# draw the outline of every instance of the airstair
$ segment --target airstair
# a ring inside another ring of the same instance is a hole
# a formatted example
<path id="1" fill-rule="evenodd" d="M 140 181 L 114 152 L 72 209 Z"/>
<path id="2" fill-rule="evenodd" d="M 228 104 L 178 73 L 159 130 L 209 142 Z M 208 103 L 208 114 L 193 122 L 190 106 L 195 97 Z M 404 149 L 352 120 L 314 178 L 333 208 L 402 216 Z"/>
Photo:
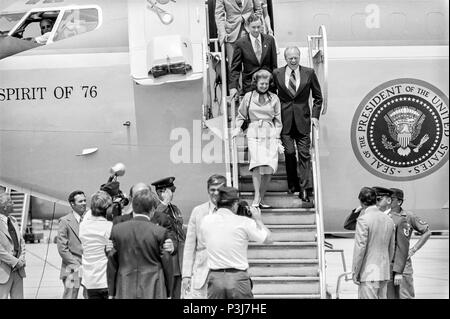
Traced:
<path id="1" fill-rule="evenodd" d="M 6 193 L 9 194 L 13 202 L 13 213 L 10 214 L 17 220 L 22 236 L 24 235 L 26 230 L 28 219 L 29 210 L 30 204 L 30 197 L 28 194 L 20 192 L 10 188 L 6 188 Z"/>
<path id="2" fill-rule="evenodd" d="M 262 209 L 262 217 L 265 224 L 271 231 L 274 243 L 270 244 L 249 244 L 248 256 L 250 265 L 249 270 L 253 283 L 253 292 L 256 298 L 326 298 L 325 257 L 325 250 L 319 154 L 319 129 L 313 126 L 311 134 L 311 152 L 314 182 L 314 203 L 303 203 L 296 194 L 288 194 L 286 171 L 284 156 L 280 154 L 278 170 L 273 176 L 265 197 L 265 203 L 273 207 L 269 209 Z M 244 135 L 230 140 L 230 131 L 234 129 L 234 121 L 236 113 L 236 107 L 231 99 L 220 92 L 227 92 L 226 68 L 223 45 L 220 50 L 216 39 L 207 40 L 212 45 L 205 45 L 207 58 L 204 67 L 204 84 L 203 119 L 204 127 L 217 132 L 222 125 L 220 134 L 224 142 L 227 184 L 238 189 L 241 197 L 251 203 L 253 199 L 253 187 L 251 173 L 248 169 L 249 165 L 247 144 Z M 324 100 L 322 114 L 326 113 L 327 88 L 326 29 L 321 25 L 318 35 L 308 36 L 308 51 L 310 67 L 315 69 L 322 87 Z"/>

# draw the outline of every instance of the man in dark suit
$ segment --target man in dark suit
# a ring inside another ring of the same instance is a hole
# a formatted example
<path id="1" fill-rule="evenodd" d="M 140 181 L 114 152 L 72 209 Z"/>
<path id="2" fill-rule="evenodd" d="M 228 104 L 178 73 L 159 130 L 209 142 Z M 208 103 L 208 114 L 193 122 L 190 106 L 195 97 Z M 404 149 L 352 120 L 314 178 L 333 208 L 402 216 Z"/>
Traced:
<path id="1" fill-rule="evenodd" d="M 313 69 L 299 65 L 300 57 L 300 50 L 296 47 L 287 47 L 284 54 L 287 65 L 273 71 L 275 85 L 278 91 L 278 96 L 281 102 L 281 113 L 283 128 L 281 134 L 281 138 L 285 151 L 285 157 L 289 192 L 292 193 L 299 191 L 299 196 L 303 201 L 308 202 L 313 187 L 312 172 L 310 158 L 310 139 L 311 121 L 314 126 L 318 127 L 319 123 L 319 118 L 322 106 L 322 97 L 320 85 L 317 77 Z M 294 143 L 296 143 L 298 152 L 300 180 L 297 174 L 297 164 Z M 312 115 L 311 112 L 309 102 L 310 92 L 313 98 Z"/>
<path id="2" fill-rule="evenodd" d="M 377 202 L 377 194 L 373 188 L 363 187 L 358 197 L 365 212 L 357 219 L 353 257 L 353 263 L 352 267 L 354 283 L 358 285 L 358 295 L 359 299 L 387 299 L 387 285 L 391 275 L 390 267 L 390 263 L 394 256 L 395 246 L 395 225 L 391 218 L 384 213 L 376 206 Z"/>
<path id="3" fill-rule="evenodd" d="M 268 70 L 270 72 L 277 68 L 277 57 L 275 40 L 272 36 L 261 33 L 262 29 L 262 23 L 260 17 L 255 14 L 251 14 L 247 21 L 248 28 L 250 33 L 246 36 L 242 37 L 235 42 L 234 53 L 231 65 L 231 72 L 229 78 L 230 95 L 234 97 L 238 91 L 239 85 L 239 78 L 242 70 L 242 95 L 252 90 L 251 84 L 253 74 L 257 71 L 263 68 Z"/>
<path id="4" fill-rule="evenodd" d="M 83 191 L 75 190 L 69 196 L 68 201 L 72 208 L 72 212 L 60 218 L 57 237 L 57 248 L 62 260 L 60 279 L 63 281 L 64 287 L 63 299 L 77 299 L 81 281 L 80 271 L 82 256 L 82 245 L 79 236 L 79 225 L 86 210 L 86 197 Z M 83 294 L 87 299 L 87 293 L 84 289 Z"/>
<path id="5" fill-rule="evenodd" d="M 182 260 L 184 252 L 184 245 L 186 236 L 183 226 L 183 218 L 181 212 L 178 207 L 172 204 L 173 194 L 176 188 L 173 182 L 176 177 L 167 177 L 152 183 L 159 197 L 160 202 L 151 221 L 156 224 L 161 226 L 167 229 L 169 233 L 169 238 L 172 238 L 174 242 L 174 247 L 176 247 L 176 254 L 165 257 L 169 258 L 162 261 L 168 265 L 166 268 L 169 272 L 165 275 L 168 281 L 168 296 L 173 299 L 180 299 L 181 293 L 182 271 Z"/>
<path id="6" fill-rule="evenodd" d="M 13 203 L 9 195 L 2 193 L 0 195 L 0 299 L 7 299 L 8 295 L 12 299 L 23 299 L 23 279 L 26 275 L 25 270 L 25 244 L 20 232 L 17 222 L 14 217 L 9 215 L 13 212 Z"/>
<path id="7" fill-rule="evenodd" d="M 134 216 L 131 220 L 114 225 L 112 229 L 111 236 L 113 247 L 108 256 L 107 276 L 108 284 L 109 296 L 118 299 L 167 299 L 166 282 L 161 255 L 165 254 L 169 251 L 173 251 L 173 246 L 169 247 L 164 243 L 167 238 L 167 230 L 150 222 L 159 201 L 156 195 L 148 189 L 144 189 L 134 193 L 132 203 Z"/>

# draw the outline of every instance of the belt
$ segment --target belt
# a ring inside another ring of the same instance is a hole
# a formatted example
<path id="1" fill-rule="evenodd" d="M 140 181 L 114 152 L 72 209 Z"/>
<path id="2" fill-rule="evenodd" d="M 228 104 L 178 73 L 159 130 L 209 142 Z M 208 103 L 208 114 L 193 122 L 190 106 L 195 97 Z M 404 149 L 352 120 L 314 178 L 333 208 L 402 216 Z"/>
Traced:
<path id="1" fill-rule="evenodd" d="M 233 268 L 224 268 L 222 269 L 210 269 L 211 272 L 245 272 L 248 270 L 244 270 Z"/>

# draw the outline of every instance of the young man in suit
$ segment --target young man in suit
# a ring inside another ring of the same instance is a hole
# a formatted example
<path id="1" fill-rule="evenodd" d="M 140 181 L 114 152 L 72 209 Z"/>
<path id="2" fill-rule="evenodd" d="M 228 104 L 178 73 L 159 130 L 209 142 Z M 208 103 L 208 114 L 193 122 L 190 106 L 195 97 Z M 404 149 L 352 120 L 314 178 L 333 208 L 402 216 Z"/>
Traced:
<path id="1" fill-rule="evenodd" d="M 72 209 L 72 212 L 60 218 L 57 237 L 57 248 L 62 260 L 60 279 L 63 281 L 64 287 L 63 299 L 77 299 L 79 290 L 81 284 L 80 269 L 82 261 L 82 245 L 79 236 L 79 225 L 86 211 L 86 197 L 83 191 L 79 190 L 75 190 L 69 196 L 68 201 Z M 87 297 L 87 293 L 84 289 L 83 294 L 86 299 Z"/>
<path id="2" fill-rule="evenodd" d="M 167 299 L 167 293 L 165 273 L 161 255 L 173 251 L 173 245 L 166 245 L 167 230 L 160 226 L 156 225 L 150 221 L 159 202 L 157 195 L 148 189 L 144 189 L 134 193 L 132 203 L 134 216 L 131 220 L 114 225 L 111 232 L 111 239 L 113 243 L 113 247 L 108 256 L 107 276 L 109 296 L 116 299 Z"/>
<path id="3" fill-rule="evenodd" d="M 220 46 L 225 43 L 226 56 L 228 60 L 228 64 L 230 69 L 234 48 L 234 44 L 239 38 L 247 33 L 244 26 L 247 19 L 252 13 L 257 13 L 260 17 L 262 14 L 260 0 L 217 0 L 215 8 L 215 18 Z"/>
<path id="4" fill-rule="evenodd" d="M 395 248 L 395 225 L 391 218 L 383 212 L 376 206 L 377 202 L 377 194 L 373 188 L 363 187 L 358 197 L 361 205 L 364 209 L 364 213 L 358 217 L 356 226 L 352 268 L 353 274 L 353 281 L 358 287 L 358 299 L 387 299 L 387 284 L 391 277 L 390 262 L 393 260 Z"/>
<path id="5" fill-rule="evenodd" d="M 207 299 L 207 288 L 206 281 L 209 269 L 207 263 L 207 257 L 205 244 L 200 232 L 201 224 L 205 216 L 215 213 L 217 209 L 217 203 L 219 188 L 227 183 L 224 176 L 215 174 L 210 177 L 207 182 L 207 187 L 209 198 L 207 202 L 197 206 L 193 209 L 189 220 L 183 257 L 182 278 L 182 297 L 185 299 Z"/>
<path id="6" fill-rule="evenodd" d="M 1 193 L 0 196 L 0 299 L 7 299 L 8 295 L 12 299 L 23 299 L 23 279 L 26 275 L 25 270 L 25 244 L 17 223 L 14 217 L 9 215 L 13 212 L 13 203 L 10 197 L 5 193 Z"/>
<path id="7" fill-rule="evenodd" d="M 300 59 L 300 50 L 296 47 L 292 46 L 285 49 L 284 54 L 287 65 L 274 70 L 273 74 L 275 84 L 281 104 L 281 113 L 283 128 L 281 134 L 281 138 L 285 151 L 285 156 L 288 184 L 289 193 L 293 193 L 299 190 L 299 197 L 305 202 L 309 202 L 313 187 L 312 172 L 310 158 L 310 137 L 311 123 L 318 128 L 319 124 L 319 119 L 323 101 L 319 81 L 313 69 L 299 65 Z M 300 181 L 297 172 L 297 163 L 294 144 L 296 142 L 298 154 L 300 170 Z M 309 99 L 311 93 L 313 98 L 312 115 L 310 108 Z"/>
<path id="8" fill-rule="evenodd" d="M 248 28 L 250 33 L 246 36 L 242 37 L 236 41 L 234 51 L 229 79 L 230 96 L 234 98 L 238 90 L 240 73 L 242 72 L 242 95 L 252 90 L 251 84 L 253 74 L 257 71 L 264 68 L 271 72 L 277 68 L 277 57 L 275 40 L 272 36 L 262 33 L 262 23 L 260 17 L 255 14 L 251 14 L 247 21 Z"/>

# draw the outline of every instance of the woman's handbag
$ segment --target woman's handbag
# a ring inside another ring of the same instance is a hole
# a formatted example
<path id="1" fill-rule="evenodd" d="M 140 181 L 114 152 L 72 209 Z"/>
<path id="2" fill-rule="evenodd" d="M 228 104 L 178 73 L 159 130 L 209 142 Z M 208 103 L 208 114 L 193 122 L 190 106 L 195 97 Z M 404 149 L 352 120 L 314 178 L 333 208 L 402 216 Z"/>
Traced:
<path id="1" fill-rule="evenodd" d="M 243 122 L 241 126 L 242 131 L 246 131 L 247 130 L 250 123 L 251 122 L 249 116 L 249 109 L 251 101 L 253 95 L 253 91 L 252 91 L 247 107 L 247 115 Z"/>

